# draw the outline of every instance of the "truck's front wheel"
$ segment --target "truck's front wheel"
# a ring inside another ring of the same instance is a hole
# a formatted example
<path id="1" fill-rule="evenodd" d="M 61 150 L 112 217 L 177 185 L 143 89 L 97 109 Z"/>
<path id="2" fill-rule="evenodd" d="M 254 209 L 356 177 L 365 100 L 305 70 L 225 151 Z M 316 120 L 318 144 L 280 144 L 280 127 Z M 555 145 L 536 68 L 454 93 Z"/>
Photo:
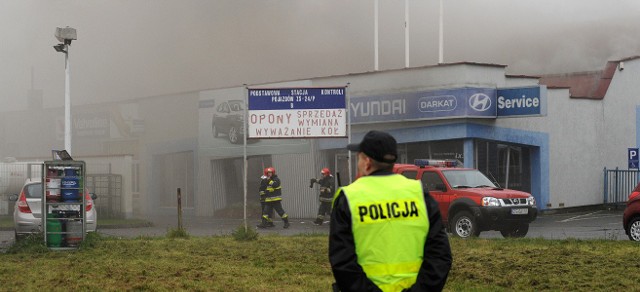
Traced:
<path id="1" fill-rule="evenodd" d="M 462 238 L 476 237 L 480 234 L 480 230 L 477 222 L 470 212 L 466 211 L 460 211 L 453 217 L 451 229 L 453 235 Z"/>
<path id="2" fill-rule="evenodd" d="M 529 224 L 516 224 L 518 225 L 509 226 L 502 229 L 500 231 L 503 237 L 507 238 L 511 237 L 514 238 L 520 238 L 525 237 L 528 232 L 529 226 Z"/>

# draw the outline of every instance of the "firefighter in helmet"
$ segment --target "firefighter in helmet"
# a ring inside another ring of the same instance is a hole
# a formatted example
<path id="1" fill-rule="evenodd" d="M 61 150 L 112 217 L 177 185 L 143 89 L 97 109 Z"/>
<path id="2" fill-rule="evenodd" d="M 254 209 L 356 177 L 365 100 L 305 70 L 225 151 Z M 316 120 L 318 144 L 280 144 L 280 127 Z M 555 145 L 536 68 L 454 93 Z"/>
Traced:
<path id="1" fill-rule="evenodd" d="M 335 189 L 334 184 L 334 178 L 329 169 L 325 167 L 321 171 L 322 178 L 318 179 L 312 178 L 311 180 L 310 187 L 313 187 L 314 183 L 319 184 L 320 188 L 320 192 L 319 197 L 320 205 L 318 211 L 317 216 L 313 224 L 316 225 L 322 225 L 326 214 L 331 214 L 331 204 L 333 197 L 333 193 Z"/>
<path id="2" fill-rule="evenodd" d="M 264 228 L 269 227 L 269 223 L 273 224 L 273 218 L 268 215 L 275 209 L 284 222 L 283 228 L 288 228 L 290 225 L 288 218 L 288 216 L 284 210 L 281 203 L 282 199 L 281 194 L 281 189 L 282 189 L 280 180 L 276 174 L 275 168 L 271 167 L 266 168 L 267 177 L 267 181 L 265 191 L 265 208 L 262 213 L 262 220 L 261 224 L 257 225 L 258 228 Z"/>
<path id="3" fill-rule="evenodd" d="M 263 174 L 260 178 L 260 185 L 259 190 L 260 202 L 261 207 L 260 209 L 261 213 L 261 217 L 262 219 L 262 214 L 265 214 L 266 202 L 265 203 L 266 194 L 266 190 L 268 183 L 267 168 L 263 169 Z M 275 225 L 271 222 L 266 222 L 266 223 L 262 225 L 266 225 L 266 227 L 274 227 Z M 272 218 L 274 213 L 272 209 L 271 212 L 267 214 Z"/>

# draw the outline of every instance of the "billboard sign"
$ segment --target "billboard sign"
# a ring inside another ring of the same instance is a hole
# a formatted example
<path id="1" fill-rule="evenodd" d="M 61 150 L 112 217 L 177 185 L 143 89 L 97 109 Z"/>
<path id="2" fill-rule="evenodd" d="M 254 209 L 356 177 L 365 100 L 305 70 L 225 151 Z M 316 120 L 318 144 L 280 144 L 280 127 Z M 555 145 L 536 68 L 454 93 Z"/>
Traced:
<path id="1" fill-rule="evenodd" d="M 246 87 L 235 87 L 231 88 L 203 91 L 199 92 L 198 115 L 199 122 L 198 135 L 198 151 L 200 156 L 217 157 L 222 158 L 244 156 L 244 150 L 242 146 L 244 142 L 245 124 L 244 118 L 245 112 Z M 309 142 L 304 139 L 289 139 L 285 141 L 276 139 L 247 139 L 246 150 L 248 155 L 267 155 L 293 153 L 309 153 Z M 308 85 L 304 82 L 302 86 Z"/>
<path id="2" fill-rule="evenodd" d="M 332 87 L 330 88 L 274 88 L 248 89 L 248 138 L 296 138 L 347 137 L 346 127 L 347 129 L 345 87 Z"/>

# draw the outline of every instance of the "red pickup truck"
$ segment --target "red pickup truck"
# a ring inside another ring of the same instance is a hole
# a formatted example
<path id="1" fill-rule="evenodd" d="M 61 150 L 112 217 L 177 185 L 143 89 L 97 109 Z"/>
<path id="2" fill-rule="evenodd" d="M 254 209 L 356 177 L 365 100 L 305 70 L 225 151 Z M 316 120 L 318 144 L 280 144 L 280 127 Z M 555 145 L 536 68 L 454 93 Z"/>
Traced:
<path id="1" fill-rule="evenodd" d="M 505 237 L 524 237 L 528 232 L 529 224 L 537 218 L 537 208 L 535 200 L 531 194 L 520 191 L 501 188 L 476 169 L 464 168 L 457 168 L 457 160 L 441 160 L 417 159 L 414 164 L 395 164 L 393 171 L 409 178 L 420 180 L 425 188 L 438 203 L 444 222 L 448 229 L 453 235 L 463 238 L 479 235 L 481 231 L 498 230 Z"/>

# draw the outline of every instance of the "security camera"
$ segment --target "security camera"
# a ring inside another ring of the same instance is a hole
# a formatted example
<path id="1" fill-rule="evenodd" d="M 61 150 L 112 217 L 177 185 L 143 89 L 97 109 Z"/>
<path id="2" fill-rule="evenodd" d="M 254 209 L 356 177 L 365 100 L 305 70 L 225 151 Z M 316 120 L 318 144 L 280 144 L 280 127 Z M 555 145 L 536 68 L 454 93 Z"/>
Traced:
<path id="1" fill-rule="evenodd" d="M 625 70 L 624 69 L 624 62 L 619 62 L 619 67 L 618 65 L 619 71 Z"/>

